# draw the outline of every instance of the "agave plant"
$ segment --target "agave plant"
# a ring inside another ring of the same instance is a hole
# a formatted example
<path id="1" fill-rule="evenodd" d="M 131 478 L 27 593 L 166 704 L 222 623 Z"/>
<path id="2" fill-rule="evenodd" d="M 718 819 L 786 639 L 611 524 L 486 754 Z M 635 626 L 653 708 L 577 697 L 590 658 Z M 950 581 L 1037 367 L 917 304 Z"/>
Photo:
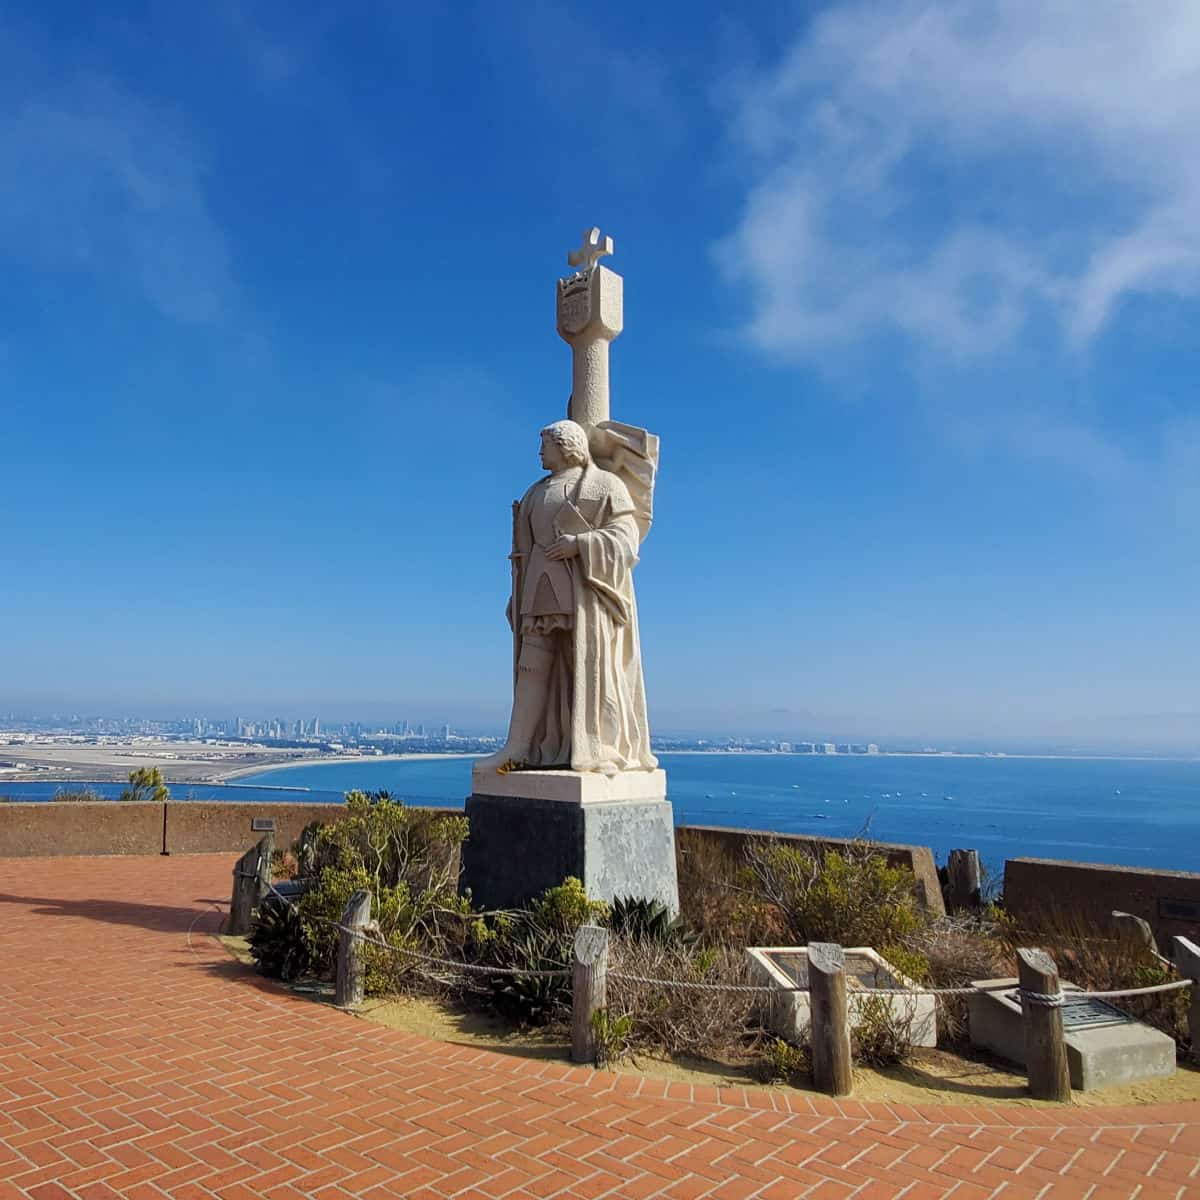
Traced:
<path id="1" fill-rule="evenodd" d="M 674 916 L 665 904 L 655 899 L 628 897 L 616 897 L 613 902 L 610 923 L 610 929 L 631 939 L 689 946 L 696 942 L 698 936 L 683 925 L 681 918 Z"/>
<path id="2" fill-rule="evenodd" d="M 540 972 L 562 971 L 569 963 L 568 944 L 561 935 L 534 927 L 511 939 L 503 948 L 511 957 L 509 965 L 528 971 L 533 974 L 501 975 L 488 977 L 494 1006 L 503 1016 L 521 1025 L 544 1025 L 570 1009 L 570 982 L 567 978 L 543 976 Z"/>
<path id="3" fill-rule="evenodd" d="M 248 938 L 250 952 L 262 974 L 288 982 L 310 972 L 313 967 L 312 949 L 299 916 L 294 907 L 270 896 L 260 906 Z"/>

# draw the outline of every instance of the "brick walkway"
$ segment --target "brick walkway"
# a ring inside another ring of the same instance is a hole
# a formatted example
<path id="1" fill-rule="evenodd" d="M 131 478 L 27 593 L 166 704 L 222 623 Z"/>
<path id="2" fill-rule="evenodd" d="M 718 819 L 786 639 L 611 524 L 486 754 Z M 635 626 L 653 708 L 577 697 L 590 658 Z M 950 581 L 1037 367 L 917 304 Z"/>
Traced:
<path id="1" fill-rule="evenodd" d="M 474 1200 L 564 1197 L 790 1200 L 795 1197 L 981 1197 L 1200 1197 L 1200 1105 L 1112 1109 L 943 1108 L 817 1101 L 780 1091 L 743 1093 L 620 1077 L 437 1043 L 383 1028 L 281 993 L 232 962 L 211 936 L 228 896 L 231 856 L 0 860 L 0 1199 L 208 1198 Z"/>

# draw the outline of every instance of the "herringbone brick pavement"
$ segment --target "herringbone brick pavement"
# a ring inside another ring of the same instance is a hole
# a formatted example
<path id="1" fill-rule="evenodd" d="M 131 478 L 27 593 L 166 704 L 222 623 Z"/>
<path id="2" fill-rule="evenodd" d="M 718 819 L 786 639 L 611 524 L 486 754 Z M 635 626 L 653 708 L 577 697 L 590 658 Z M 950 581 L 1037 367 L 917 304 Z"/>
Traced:
<path id="1" fill-rule="evenodd" d="M 300 1199 L 547 1200 L 551 1197 L 769 1200 L 953 1196 L 957 1200 L 1200 1196 L 1200 1111 L 1192 1105 L 1105 1109 L 927 1107 L 811 1100 L 790 1092 L 706 1088 L 612 1075 L 438 1043 L 371 1024 L 279 991 L 231 961 L 212 936 L 228 897 L 230 856 L 177 857 L 0 860 L 0 1199 L 162 1200 Z"/>

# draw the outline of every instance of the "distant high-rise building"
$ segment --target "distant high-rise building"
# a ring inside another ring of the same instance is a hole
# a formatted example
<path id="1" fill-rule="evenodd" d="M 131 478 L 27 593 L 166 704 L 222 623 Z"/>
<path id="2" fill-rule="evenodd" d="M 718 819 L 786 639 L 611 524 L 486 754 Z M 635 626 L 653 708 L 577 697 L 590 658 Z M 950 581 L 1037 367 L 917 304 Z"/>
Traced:
<path id="1" fill-rule="evenodd" d="M 451 736 L 451 727 L 449 723 L 445 723 L 442 728 L 442 736 L 443 740 L 448 740 Z"/>
<path id="2" fill-rule="evenodd" d="M 318 717 L 314 717 L 312 721 L 312 733 L 313 737 L 320 737 L 320 722 Z"/>

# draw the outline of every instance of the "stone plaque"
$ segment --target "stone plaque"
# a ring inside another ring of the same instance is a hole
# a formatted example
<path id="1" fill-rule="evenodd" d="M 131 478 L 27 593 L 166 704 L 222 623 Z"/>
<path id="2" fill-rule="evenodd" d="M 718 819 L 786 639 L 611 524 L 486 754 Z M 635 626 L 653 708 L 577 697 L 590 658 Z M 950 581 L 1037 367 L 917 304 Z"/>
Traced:
<path id="1" fill-rule="evenodd" d="M 567 332 L 573 334 L 581 332 L 591 320 L 590 276 L 585 273 L 563 284 L 560 299 L 560 320 L 562 328 Z"/>
<path id="2" fill-rule="evenodd" d="M 252 832 L 275 832 L 276 826 L 274 818 L 257 817 L 252 819 L 251 826 Z"/>

